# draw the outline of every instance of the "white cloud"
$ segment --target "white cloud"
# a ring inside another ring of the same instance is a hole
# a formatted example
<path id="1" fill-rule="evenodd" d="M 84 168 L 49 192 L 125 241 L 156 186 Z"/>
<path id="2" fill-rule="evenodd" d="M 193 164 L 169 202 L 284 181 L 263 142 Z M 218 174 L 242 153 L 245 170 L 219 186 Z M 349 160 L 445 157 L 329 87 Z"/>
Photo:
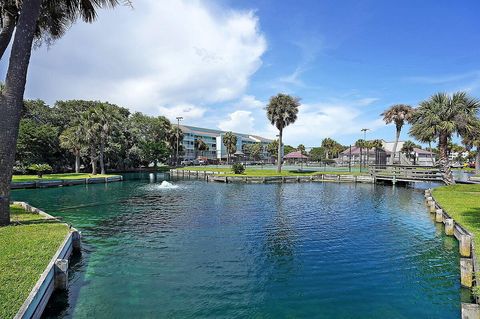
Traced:
<path id="1" fill-rule="evenodd" d="M 156 115 L 159 105 L 164 113 L 180 104 L 203 104 L 235 100 L 243 95 L 251 77 L 261 65 L 261 58 L 266 49 L 266 41 L 260 30 L 257 16 L 251 11 L 241 11 L 212 6 L 203 1 L 169 0 L 167 4 L 161 1 L 147 0 L 134 2 L 134 9 L 123 7 L 101 12 L 98 21 L 91 25 L 78 23 L 48 51 L 44 47 L 33 54 L 27 96 L 44 99 L 51 102 L 57 99 L 70 99 L 75 98 L 107 100 L 137 110 Z"/>
<path id="2" fill-rule="evenodd" d="M 255 109 L 261 109 L 266 106 L 266 103 L 256 99 L 255 96 L 249 95 L 244 95 L 241 99 L 233 104 L 234 107 L 242 108 L 242 109 L 246 108 Z"/>
<path id="3" fill-rule="evenodd" d="M 193 120 L 202 118 L 206 110 L 205 108 L 196 106 L 189 104 L 183 104 L 170 107 L 159 107 L 158 110 L 160 115 L 163 115 L 173 121 L 176 117 L 181 116 L 185 120 Z"/>
<path id="4" fill-rule="evenodd" d="M 241 133 L 254 133 L 255 129 L 254 128 L 254 119 L 252 115 L 252 112 L 243 110 L 239 110 L 229 114 L 227 119 L 224 120 L 219 123 L 218 126 L 221 130 L 227 131 L 231 131 Z"/>

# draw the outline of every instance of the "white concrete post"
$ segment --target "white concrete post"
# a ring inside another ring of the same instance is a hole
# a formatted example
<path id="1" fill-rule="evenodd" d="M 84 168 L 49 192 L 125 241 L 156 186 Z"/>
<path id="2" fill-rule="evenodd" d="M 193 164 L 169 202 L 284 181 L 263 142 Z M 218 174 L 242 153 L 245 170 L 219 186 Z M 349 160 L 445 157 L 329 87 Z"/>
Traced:
<path id="1" fill-rule="evenodd" d="M 468 258 L 461 258 L 460 260 L 461 280 L 461 285 L 465 287 L 470 288 L 472 287 L 473 279 L 473 264 L 472 259 Z"/>
<path id="2" fill-rule="evenodd" d="M 461 306 L 461 318 L 464 319 L 480 319 L 480 305 L 471 303 L 462 303 Z"/>
<path id="3" fill-rule="evenodd" d="M 67 289 L 68 283 L 68 260 L 66 259 L 58 259 L 55 261 L 54 272 L 54 285 L 55 289 L 63 290 Z"/>
<path id="4" fill-rule="evenodd" d="M 446 218 L 448 219 L 445 219 L 445 234 L 450 236 L 454 234 L 454 220 L 450 218 Z"/>
<path id="5" fill-rule="evenodd" d="M 435 213 L 436 211 L 436 203 L 434 201 L 430 201 L 429 204 L 429 212 L 431 213 Z"/>
<path id="6" fill-rule="evenodd" d="M 470 257 L 471 253 L 471 237 L 468 235 L 461 235 L 460 240 L 460 246 L 459 251 L 460 249 L 460 255 L 463 257 Z"/>
<path id="7" fill-rule="evenodd" d="M 436 222 L 439 223 L 443 222 L 443 210 L 441 209 L 436 209 L 436 213 L 435 218 Z"/>

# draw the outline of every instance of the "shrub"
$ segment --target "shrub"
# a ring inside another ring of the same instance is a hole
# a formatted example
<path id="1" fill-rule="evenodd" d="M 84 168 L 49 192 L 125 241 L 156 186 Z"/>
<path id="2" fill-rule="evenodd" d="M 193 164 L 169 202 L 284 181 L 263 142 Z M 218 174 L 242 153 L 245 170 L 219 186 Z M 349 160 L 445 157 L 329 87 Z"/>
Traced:
<path id="1" fill-rule="evenodd" d="M 245 167 L 240 163 L 236 163 L 232 165 L 232 171 L 236 174 L 240 174 L 244 173 L 245 169 Z"/>
<path id="2" fill-rule="evenodd" d="M 32 171 L 35 171 L 38 177 L 41 178 L 46 171 L 51 171 L 52 169 L 52 167 L 48 164 L 33 164 L 29 166 L 28 169 Z"/>

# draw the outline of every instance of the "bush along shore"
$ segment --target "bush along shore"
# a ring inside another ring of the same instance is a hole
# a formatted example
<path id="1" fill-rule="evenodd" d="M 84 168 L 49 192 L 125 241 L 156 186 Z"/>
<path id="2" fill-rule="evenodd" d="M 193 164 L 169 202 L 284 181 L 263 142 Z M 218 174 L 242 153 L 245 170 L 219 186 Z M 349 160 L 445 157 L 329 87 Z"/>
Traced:
<path id="1" fill-rule="evenodd" d="M 455 185 L 443 186 L 430 190 L 425 190 L 426 205 L 431 214 L 435 214 L 435 221 L 439 223 L 444 223 L 446 235 L 455 236 L 459 243 L 461 285 L 472 290 L 476 303 L 462 303 L 462 318 L 480 318 L 480 312 L 479 298 L 480 294 L 479 283 L 477 280 L 478 260 L 480 253 L 479 239 L 475 240 L 475 236 L 480 234 L 480 226 L 478 223 L 478 219 L 480 212 L 480 185 L 474 184 L 468 185 Z"/>

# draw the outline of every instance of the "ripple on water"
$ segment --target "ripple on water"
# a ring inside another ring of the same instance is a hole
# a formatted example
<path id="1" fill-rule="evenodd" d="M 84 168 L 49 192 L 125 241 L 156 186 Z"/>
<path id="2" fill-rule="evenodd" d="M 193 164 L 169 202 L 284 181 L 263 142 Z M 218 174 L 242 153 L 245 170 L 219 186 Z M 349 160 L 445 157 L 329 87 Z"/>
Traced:
<path id="1" fill-rule="evenodd" d="M 49 314 L 53 317 L 98 318 L 138 317 L 226 318 L 239 317 L 284 318 L 448 318 L 459 317 L 460 294 L 457 244 L 455 240 L 444 236 L 424 208 L 421 192 L 411 189 L 356 184 L 315 183 L 255 185 L 208 183 L 200 181 L 174 181 L 175 189 L 153 180 L 137 180 L 101 185 L 14 192 L 14 198 L 25 200 L 63 217 L 84 232 L 85 253 L 73 272 L 67 306 L 50 306 Z"/>

